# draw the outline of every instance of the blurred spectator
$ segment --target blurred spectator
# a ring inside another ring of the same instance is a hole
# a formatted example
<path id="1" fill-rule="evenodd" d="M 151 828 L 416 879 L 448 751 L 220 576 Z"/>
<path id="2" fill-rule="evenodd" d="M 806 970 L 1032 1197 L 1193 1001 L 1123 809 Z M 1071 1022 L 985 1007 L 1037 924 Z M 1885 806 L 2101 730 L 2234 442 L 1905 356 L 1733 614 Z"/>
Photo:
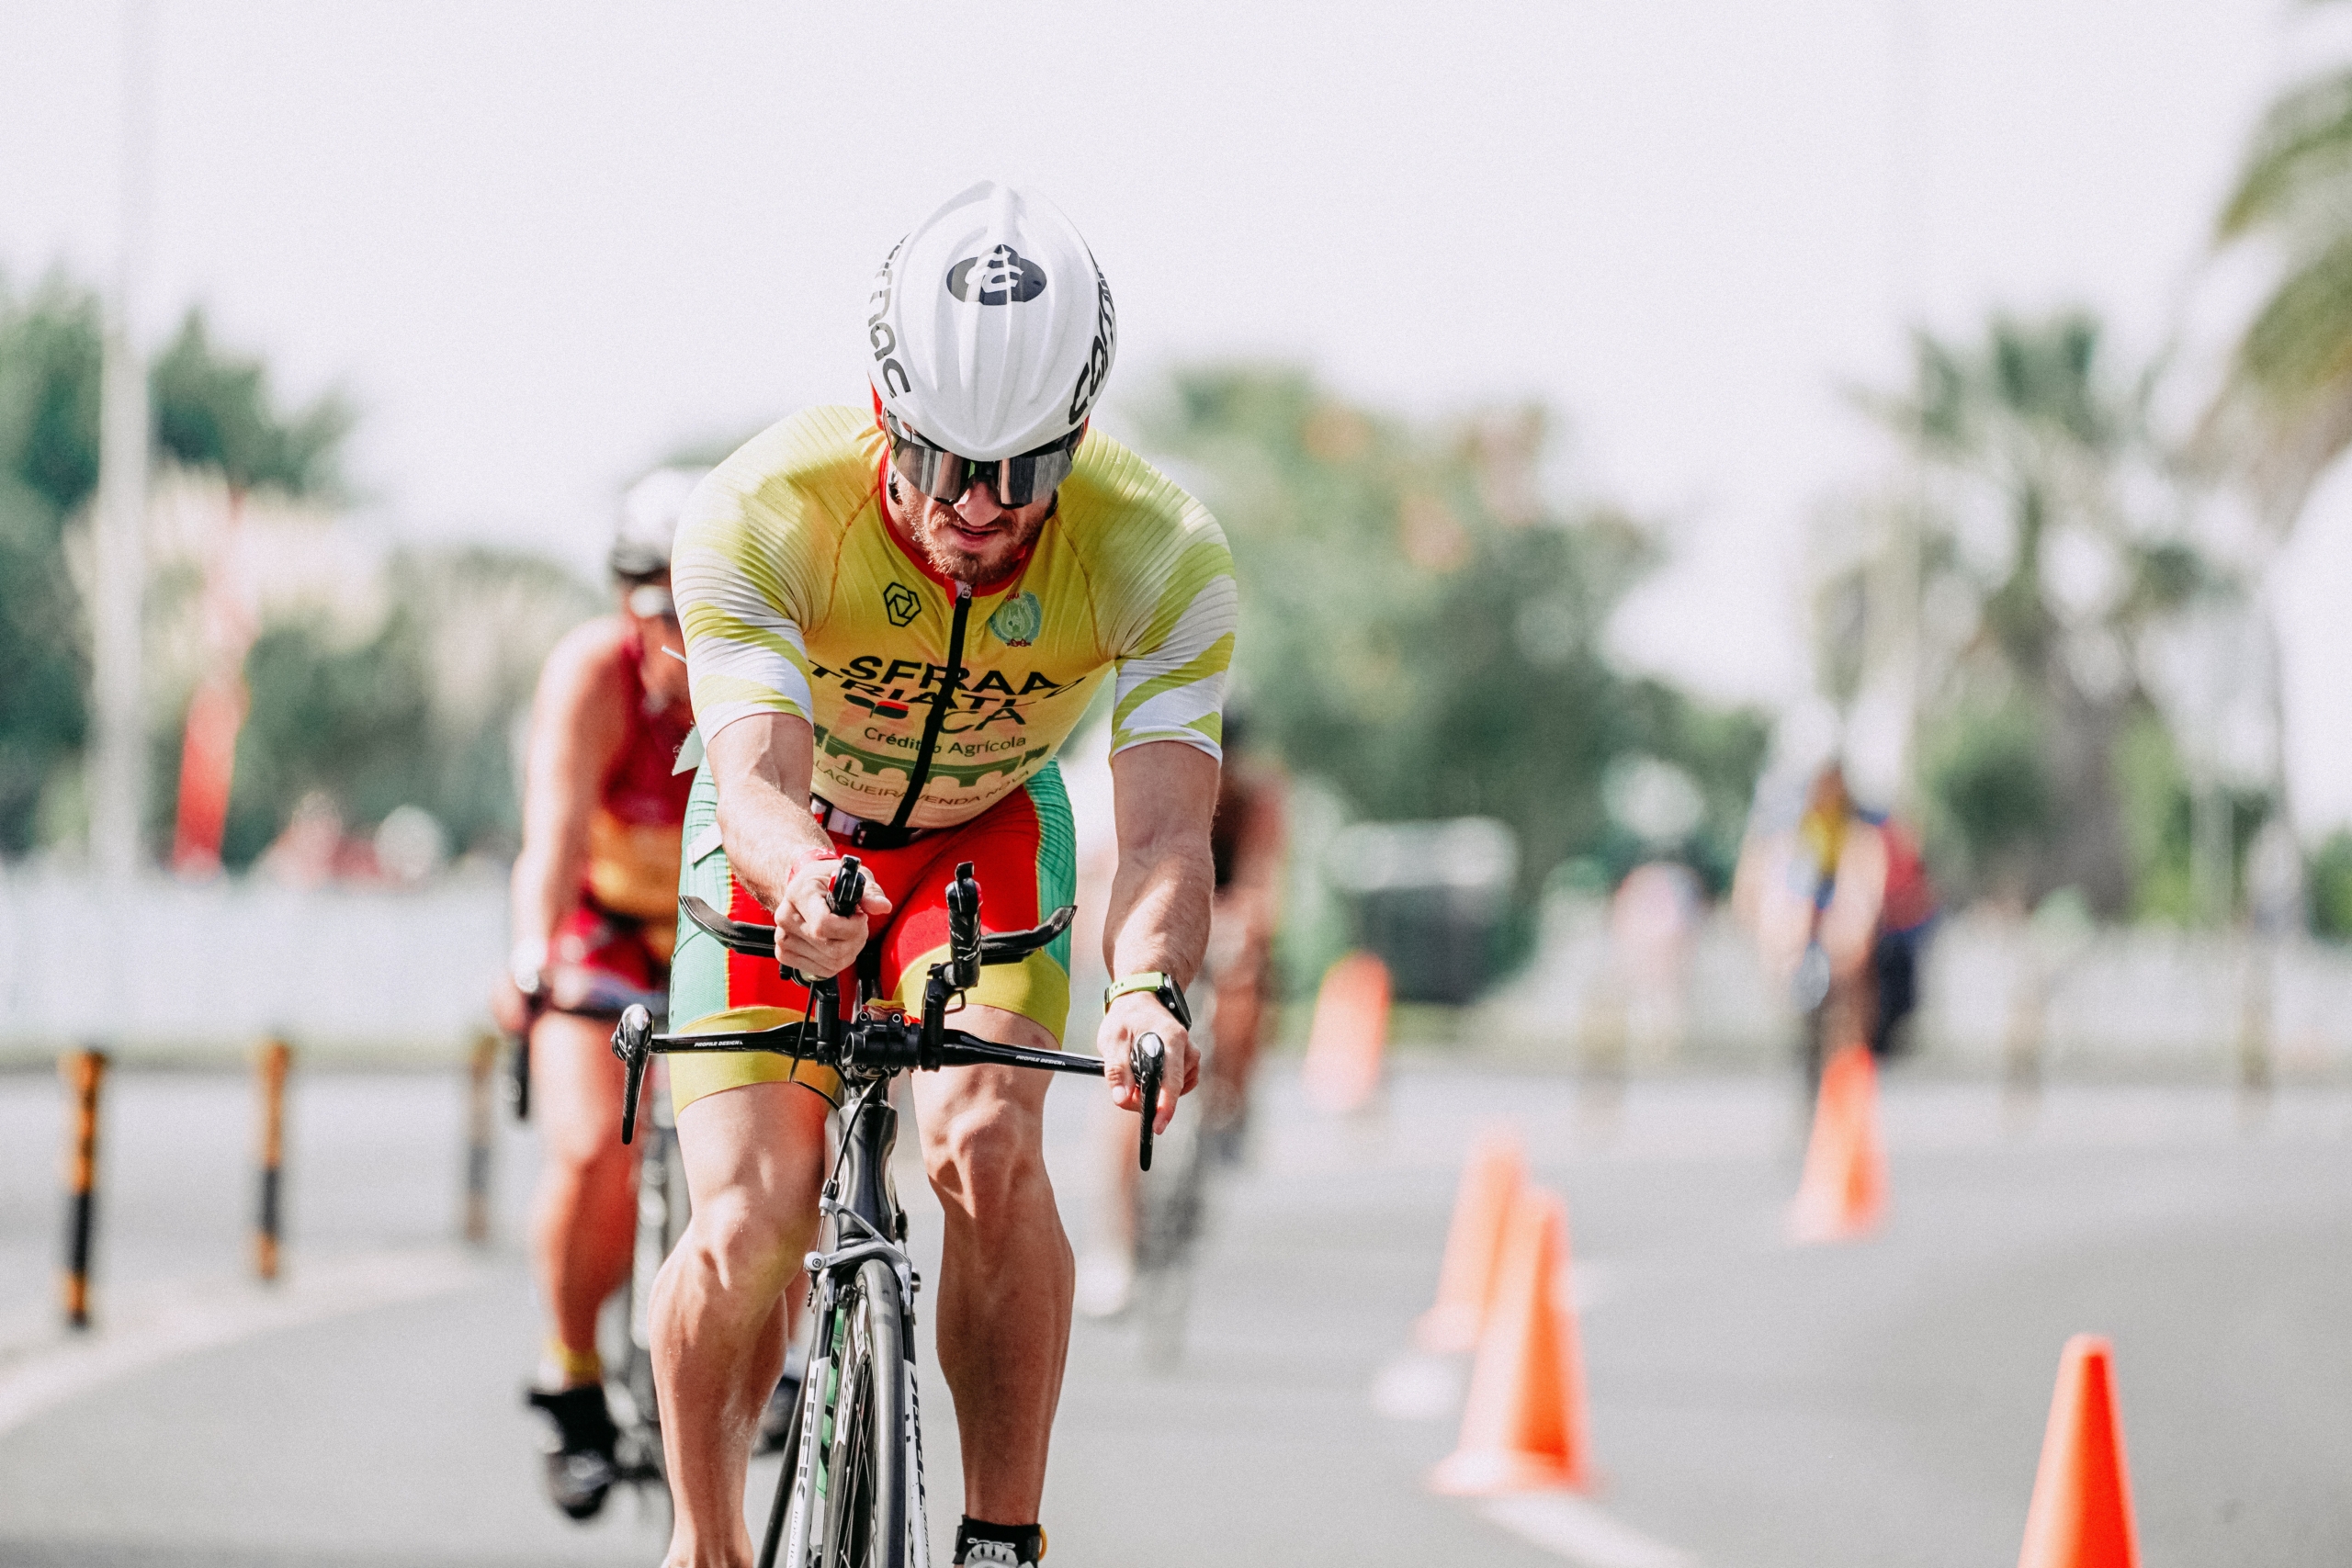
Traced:
<path id="1" fill-rule="evenodd" d="M 297 887 L 316 888 L 336 876 L 345 854 L 342 815 L 333 797 L 323 791 L 311 791 L 300 799 L 286 828 L 261 855 L 258 869 L 267 877 Z"/>

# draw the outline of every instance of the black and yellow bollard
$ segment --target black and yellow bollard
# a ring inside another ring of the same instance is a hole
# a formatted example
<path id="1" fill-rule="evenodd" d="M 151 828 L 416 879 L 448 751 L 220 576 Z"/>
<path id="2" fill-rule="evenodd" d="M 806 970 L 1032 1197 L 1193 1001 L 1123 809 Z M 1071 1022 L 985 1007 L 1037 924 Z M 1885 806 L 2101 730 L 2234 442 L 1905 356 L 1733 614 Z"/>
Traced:
<path id="1" fill-rule="evenodd" d="M 467 1242 L 479 1245 L 488 1241 L 490 1227 L 490 1194 L 495 1122 L 492 1084 L 503 1042 L 496 1034 L 483 1033 L 476 1037 L 470 1058 L 467 1122 L 467 1146 L 464 1171 L 462 1235 Z"/>
<path id="2" fill-rule="evenodd" d="M 107 1062 L 105 1052 L 87 1048 L 65 1054 L 60 1060 L 60 1071 L 69 1096 L 64 1175 L 67 1195 L 63 1307 L 69 1327 L 83 1329 L 89 1325 L 89 1280 L 92 1258 L 100 1091 Z"/>
<path id="3" fill-rule="evenodd" d="M 279 1274 L 279 1253 L 282 1232 L 282 1182 L 284 1135 L 284 1100 L 292 1048 L 283 1041 L 270 1039 L 262 1044 L 257 1059 L 260 1097 L 259 1194 L 254 1263 L 259 1279 L 273 1281 Z"/>

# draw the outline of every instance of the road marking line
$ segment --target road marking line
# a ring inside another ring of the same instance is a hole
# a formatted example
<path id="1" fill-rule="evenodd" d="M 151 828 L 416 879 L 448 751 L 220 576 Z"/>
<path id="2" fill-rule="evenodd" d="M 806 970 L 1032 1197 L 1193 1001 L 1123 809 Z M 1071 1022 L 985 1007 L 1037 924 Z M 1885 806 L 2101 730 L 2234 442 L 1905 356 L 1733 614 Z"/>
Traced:
<path id="1" fill-rule="evenodd" d="M 1371 1391 L 1371 1402 L 1377 1414 L 1393 1420 L 1427 1421 L 1442 1420 L 1459 1409 L 1466 1383 L 1467 1371 L 1461 1359 L 1407 1352 L 1392 1359 L 1380 1370 Z"/>
<path id="2" fill-rule="evenodd" d="M 1527 1540 L 1588 1568 L 1695 1568 L 1694 1558 L 1626 1526 L 1589 1502 L 1569 1495 L 1554 1493 L 1526 1495 L 1493 1499 L 1481 1506 L 1487 1517 Z"/>
<path id="3" fill-rule="evenodd" d="M 185 1281 L 144 1292 L 104 1316 L 98 1327 L 69 1339 L 59 1330 L 44 1341 L 0 1347 L 0 1436 L 104 1384 L 185 1355 L 266 1334 L 463 1289 L 486 1276 L 481 1260 L 450 1247 L 369 1252 L 328 1259 L 304 1259 L 284 1282 L 271 1287 L 243 1280 Z"/>

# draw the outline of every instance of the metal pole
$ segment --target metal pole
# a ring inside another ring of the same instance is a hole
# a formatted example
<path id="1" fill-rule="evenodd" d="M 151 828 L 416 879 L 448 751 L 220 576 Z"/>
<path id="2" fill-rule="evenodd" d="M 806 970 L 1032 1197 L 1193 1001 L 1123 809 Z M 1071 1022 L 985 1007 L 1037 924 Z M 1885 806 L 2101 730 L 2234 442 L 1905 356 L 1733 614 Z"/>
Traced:
<path id="1" fill-rule="evenodd" d="M 1889 295 L 1899 333 L 1908 333 L 1924 326 L 1930 182 L 1930 69 L 1928 28 L 1922 0 L 1892 0 L 1889 15 L 1889 171 L 1887 230 Z M 1923 653 L 1919 609 L 1924 590 L 1923 541 L 1928 498 L 1923 431 L 1912 433 L 1882 586 L 1883 624 L 1871 638 L 1887 665 L 1897 733 L 1894 747 L 1894 784 L 1891 805 L 1917 821 L 1923 812 L 1917 776 L 1917 733 L 1922 699 Z"/>
<path id="2" fill-rule="evenodd" d="M 153 8 L 148 0 L 127 0 L 122 10 L 122 128 L 117 270 L 106 316 L 102 349 L 100 469 L 94 543 L 94 732 L 90 768 L 90 845 L 94 866 L 104 878 L 118 885 L 134 876 L 141 862 L 145 761 L 141 660 L 145 525 L 152 416 L 138 339 L 138 299 L 146 239 L 152 139 Z"/>
<path id="3" fill-rule="evenodd" d="M 290 1064 L 291 1047 L 282 1040 L 265 1041 L 257 1058 L 261 1107 L 259 1149 L 259 1185 L 254 1262 L 258 1278 L 273 1281 L 279 1274 L 279 1252 L 282 1231 L 282 1185 L 285 1090 Z"/>
<path id="4" fill-rule="evenodd" d="M 490 1231 L 490 1196 L 495 1121 L 492 1084 L 503 1042 L 497 1034 L 485 1032 L 476 1036 L 469 1063 L 462 1231 L 465 1241 L 478 1245 L 488 1242 Z"/>
<path id="5" fill-rule="evenodd" d="M 64 1169 L 66 1194 L 65 1266 L 62 1303 L 70 1328 L 84 1329 L 89 1325 L 89 1278 L 92 1259 L 100 1089 L 107 1063 L 106 1053 L 93 1048 L 66 1053 L 60 1060 L 60 1072 L 70 1097 Z"/>

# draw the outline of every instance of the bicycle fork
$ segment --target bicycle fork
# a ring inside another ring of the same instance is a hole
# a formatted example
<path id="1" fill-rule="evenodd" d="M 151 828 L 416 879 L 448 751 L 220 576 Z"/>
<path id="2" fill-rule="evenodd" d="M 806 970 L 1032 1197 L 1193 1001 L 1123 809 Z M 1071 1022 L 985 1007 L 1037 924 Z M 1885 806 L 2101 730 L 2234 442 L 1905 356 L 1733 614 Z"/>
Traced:
<path id="1" fill-rule="evenodd" d="M 912 1562 L 928 1563 L 929 1550 L 913 1343 L 914 1301 L 921 1280 L 902 1246 L 906 1227 L 889 1170 L 899 1117 L 887 1099 L 870 1092 L 854 1101 L 842 1160 L 820 1199 L 821 1219 L 831 1222 L 831 1249 L 807 1254 L 805 1264 L 810 1277 L 810 1346 L 801 1393 L 797 1427 L 758 1561 L 759 1568 L 807 1563 L 816 1523 L 827 1517 L 836 1421 L 845 1417 L 843 1371 L 850 1362 L 849 1287 L 867 1260 L 884 1261 L 897 1280 L 902 1342 L 897 1358 L 902 1378 L 900 1452 L 912 1485 L 908 1506 Z"/>

